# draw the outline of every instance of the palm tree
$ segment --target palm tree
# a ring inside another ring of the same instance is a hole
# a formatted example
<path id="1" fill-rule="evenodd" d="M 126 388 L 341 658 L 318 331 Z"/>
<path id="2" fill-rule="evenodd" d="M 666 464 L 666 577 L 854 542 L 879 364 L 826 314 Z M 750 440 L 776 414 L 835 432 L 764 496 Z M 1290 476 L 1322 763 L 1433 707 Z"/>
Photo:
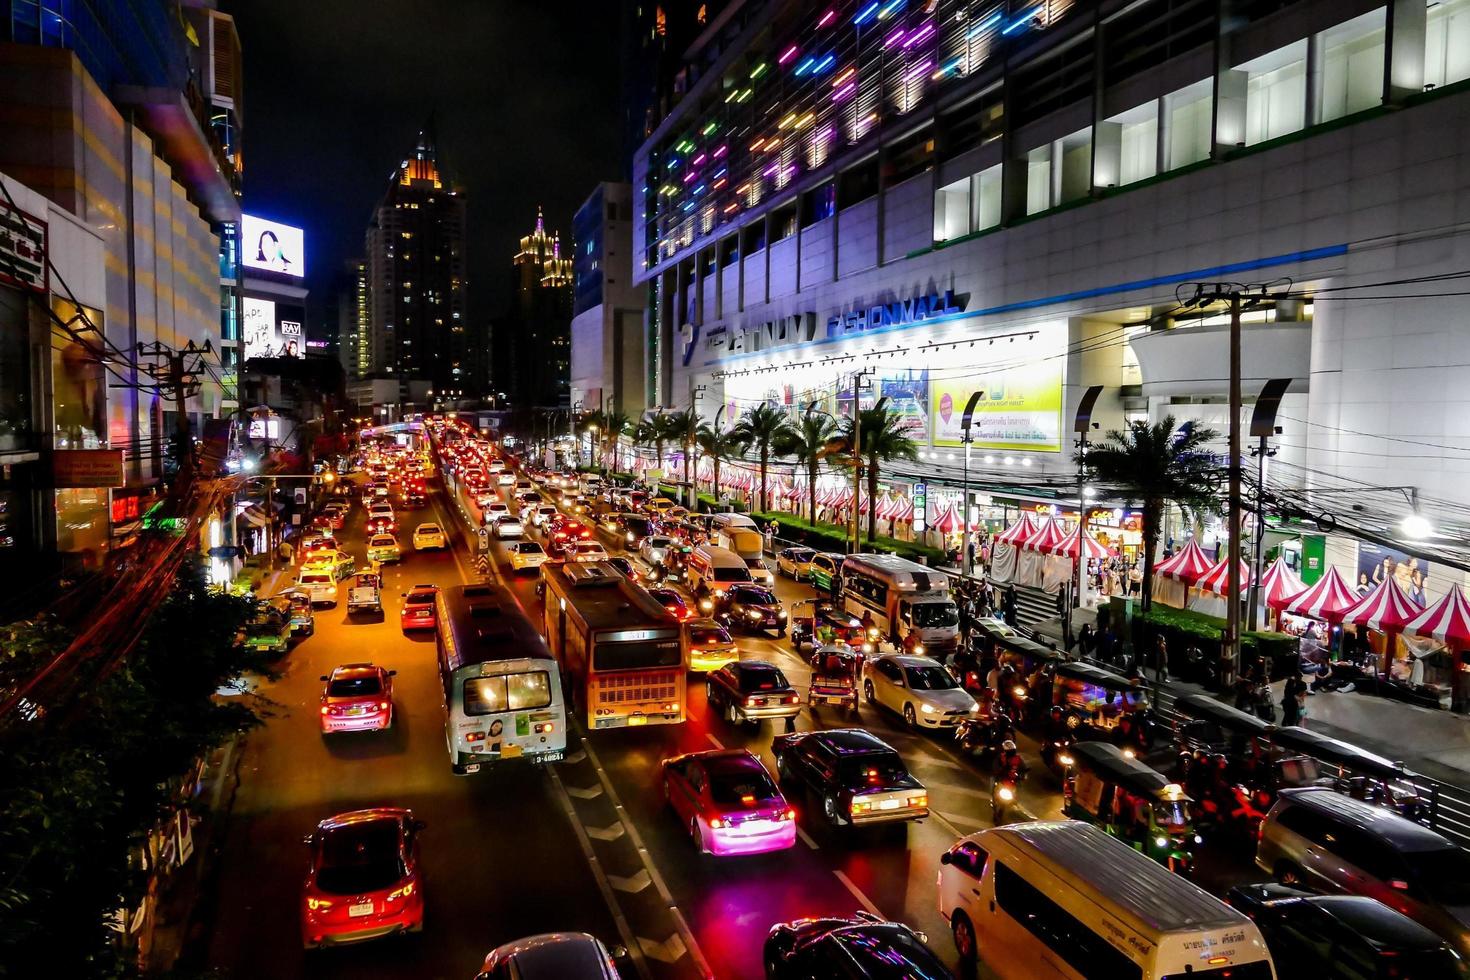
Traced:
<path id="1" fill-rule="evenodd" d="M 720 494 L 720 473 L 722 461 L 730 459 L 741 454 L 748 443 L 748 437 L 737 428 L 722 431 L 708 426 L 701 426 L 696 435 L 696 440 L 702 453 L 713 460 L 713 496 L 718 501 Z"/>
<path id="2" fill-rule="evenodd" d="M 604 414 L 603 420 L 605 437 L 610 441 L 612 448 L 612 466 L 614 472 L 620 472 L 620 451 L 619 442 L 622 436 L 628 433 L 630 425 L 630 418 L 621 412 L 611 411 Z"/>
<path id="3" fill-rule="evenodd" d="M 918 446 L 905 430 L 905 418 L 883 406 L 861 410 L 859 415 L 861 444 L 858 448 L 859 455 L 865 460 L 868 498 L 870 503 L 867 526 L 867 539 L 871 543 L 876 535 L 876 508 L 871 503 L 877 496 L 880 464 L 895 461 L 918 462 Z M 844 427 L 842 438 L 850 448 L 853 444 L 855 418 L 848 418 Z"/>
<path id="4" fill-rule="evenodd" d="M 657 458 L 657 468 L 662 469 L 662 456 L 664 439 L 661 433 L 658 417 L 641 419 L 632 429 L 630 433 L 630 439 L 635 448 L 652 445 L 656 448 Z"/>
<path id="5" fill-rule="evenodd" d="M 691 408 L 681 411 L 668 414 L 660 417 L 664 430 L 665 441 L 678 443 L 684 450 L 684 482 L 688 485 L 691 479 L 691 465 L 693 453 L 701 423 L 698 413 Z"/>
<path id="6" fill-rule="evenodd" d="M 589 434 L 591 444 L 589 465 L 595 465 L 597 452 L 598 434 L 602 428 L 604 420 L 603 413 L 597 409 L 585 411 L 577 420 L 575 428 L 579 434 L 579 438 L 576 446 L 578 463 L 580 460 L 580 434 Z"/>
<path id="7" fill-rule="evenodd" d="M 759 512 L 768 512 L 767 475 L 771 453 L 782 437 L 791 427 L 790 417 L 784 412 L 765 402 L 748 410 L 732 430 L 741 433 L 747 445 L 754 447 L 759 453 Z"/>
<path id="8" fill-rule="evenodd" d="M 1150 609 L 1154 558 L 1165 508 L 1170 501 L 1193 514 L 1217 510 L 1219 465 L 1203 448 L 1219 436 L 1215 430 L 1188 424 L 1181 429 L 1172 414 L 1153 424 L 1143 421 L 1132 422 L 1126 430 L 1109 430 L 1104 440 L 1073 459 L 1084 465 L 1088 480 L 1115 486 L 1141 501 L 1143 558 L 1142 585 L 1142 610 Z"/>
<path id="9" fill-rule="evenodd" d="M 833 437 L 837 428 L 835 420 L 828 414 L 809 412 L 791 424 L 775 443 L 774 449 L 778 456 L 790 456 L 804 469 L 807 479 L 809 503 L 808 517 L 814 525 L 816 521 L 816 485 L 827 450 L 827 444 Z"/>

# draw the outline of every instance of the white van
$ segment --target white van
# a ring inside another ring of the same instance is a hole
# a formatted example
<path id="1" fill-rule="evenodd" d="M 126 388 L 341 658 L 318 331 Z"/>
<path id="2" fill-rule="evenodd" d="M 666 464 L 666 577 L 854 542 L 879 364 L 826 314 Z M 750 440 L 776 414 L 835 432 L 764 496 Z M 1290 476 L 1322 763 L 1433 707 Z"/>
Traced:
<path id="1" fill-rule="evenodd" d="M 336 606 L 338 602 L 339 592 L 338 580 L 331 567 L 323 565 L 306 565 L 300 570 L 297 587 L 308 595 L 312 604 Z"/>
<path id="2" fill-rule="evenodd" d="M 854 554 L 847 557 L 842 567 L 842 602 L 845 610 L 858 617 L 870 616 L 879 629 L 895 643 L 900 644 L 910 633 L 916 633 L 925 650 L 940 659 L 959 643 L 959 620 L 958 609 L 949 592 L 949 578 L 945 573 L 894 555 L 882 554 Z"/>
<path id="3" fill-rule="evenodd" d="M 764 538 L 757 530 L 741 527 L 723 527 L 715 526 L 712 538 L 713 544 L 732 552 L 740 557 L 749 570 L 753 581 L 763 585 L 774 586 L 775 578 L 764 557 Z"/>
<path id="4" fill-rule="evenodd" d="M 687 584 L 696 596 L 702 597 L 708 594 L 723 594 L 731 584 L 752 582 L 749 568 L 740 556 L 727 549 L 711 545 L 701 545 L 692 551 L 687 560 Z"/>
<path id="5" fill-rule="evenodd" d="M 961 960 L 984 963 L 999 980 L 1036 980 L 1040 978 L 1099 978 L 1219 980 L 1271 980 L 1276 976 L 1267 945 L 1250 918 L 1093 825 L 1078 821 L 1037 821 L 984 830 L 961 839 L 941 857 L 938 891 L 940 913 L 949 921 Z"/>

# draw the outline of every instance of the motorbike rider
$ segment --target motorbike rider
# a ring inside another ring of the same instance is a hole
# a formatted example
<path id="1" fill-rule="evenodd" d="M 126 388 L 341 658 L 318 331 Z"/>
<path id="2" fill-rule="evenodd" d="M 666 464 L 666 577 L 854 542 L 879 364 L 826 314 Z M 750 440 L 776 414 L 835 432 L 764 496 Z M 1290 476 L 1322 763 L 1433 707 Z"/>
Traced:
<path id="1" fill-rule="evenodd" d="M 1028 769 L 1014 741 L 1007 738 L 1002 744 L 992 764 L 992 772 L 995 787 L 1004 782 L 1019 783 Z"/>

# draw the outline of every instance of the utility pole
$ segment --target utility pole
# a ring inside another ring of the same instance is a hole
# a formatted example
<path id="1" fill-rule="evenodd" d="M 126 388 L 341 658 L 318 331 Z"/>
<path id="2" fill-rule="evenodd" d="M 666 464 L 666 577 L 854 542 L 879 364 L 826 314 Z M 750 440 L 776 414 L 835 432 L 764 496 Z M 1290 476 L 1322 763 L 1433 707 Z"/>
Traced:
<path id="1" fill-rule="evenodd" d="M 967 403 L 961 420 L 962 438 L 964 457 L 962 485 L 962 514 L 963 528 L 962 549 L 960 565 L 962 579 L 970 577 L 973 571 L 970 559 L 971 551 L 971 535 L 969 515 L 970 504 L 969 473 L 972 439 L 972 424 L 974 411 L 984 394 L 984 390 L 977 390 L 972 394 Z"/>
<path id="2" fill-rule="evenodd" d="M 855 372 L 853 379 L 853 406 L 854 440 L 852 452 L 854 484 L 851 523 L 851 539 L 850 554 L 858 553 L 860 537 L 860 492 L 863 470 L 863 463 L 861 427 L 861 392 L 871 385 L 865 378 L 875 373 L 875 369 L 870 367 Z"/>
<path id="3" fill-rule="evenodd" d="M 686 432 L 685 458 L 686 507 L 691 513 L 698 512 L 697 491 L 696 487 L 697 477 L 697 467 L 692 465 L 695 446 L 694 435 Z M 694 389 L 691 399 L 691 410 L 697 414 L 698 405 L 703 399 L 706 392 L 706 386 L 701 384 Z"/>
<path id="4" fill-rule="evenodd" d="M 139 343 L 136 348 L 138 355 L 157 359 L 153 365 L 142 368 L 153 380 L 155 388 L 172 401 L 175 414 L 175 460 L 177 468 L 174 485 L 178 493 L 189 486 L 193 477 L 193 453 L 192 436 L 186 409 L 187 398 L 197 393 L 200 387 L 199 374 L 202 369 L 204 356 L 214 352 L 212 342 L 206 339 L 202 346 L 196 346 L 192 339 L 180 350 L 160 342 Z"/>
<path id="5" fill-rule="evenodd" d="M 1075 588 L 1072 599 L 1066 605 L 1064 627 L 1064 638 L 1070 643 L 1072 637 L 1073 609 L 1084 606 L 1086 595 L 1086 557 L 1084 551 L 1084 543 L 1090 511 L 1087 501 L 1086 472 L 1085 460 L 1090 430 L 1098 426 L 1092 419 L 1092 414 L 1098 398 L 1103 390 L 1102 384 L 1089 387 L 1082 395 L 1074 421 L 1074 432 L 1077 436 L 1078 462 L 1077 484 L 1079 505 L 1078 546 L 1075 574 Z"/>
<path id="6" fill-rule="evenodd" d="M 1259 587 L 1262 575 L 1263 543 L 1265 528 L 1265 484 L 1264 480 L 1267 458 L 1275 455 L 1275 450 L 1268 449 L 1268 438 L 1281 432 L 1275 425 L 1280 402 L 1291 382 L 1291 378 L 1269 379 L 1257 399 L 1251 423 L 1251 435 L 1259 439 L 1258 447 L 1251 452 L 1257 458 L 1257 480 L 1255 506 L 1257 525 L 1253 541 L 1253 556 L 1247 608 L 1247 629 L 1254 632 L 1258 624 Z"/>

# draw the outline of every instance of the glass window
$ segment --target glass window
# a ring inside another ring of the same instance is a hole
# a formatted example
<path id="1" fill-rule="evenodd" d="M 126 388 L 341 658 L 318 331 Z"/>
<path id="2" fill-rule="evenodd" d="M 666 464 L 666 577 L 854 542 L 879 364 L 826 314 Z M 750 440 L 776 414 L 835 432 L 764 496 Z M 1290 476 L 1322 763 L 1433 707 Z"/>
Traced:
<path id="1" fill-rule="evenodd" d="M 1157 171 L 1158 149 L 1158 108 L 1156 102 L 1151 102 L 1109 120 L 1120 124 L 1120 154 L 1117 184 L 1121 186 L 1154 176 Z"/>
<path id="2" fill-rule="evenodd" d="M 105 382 L 104 369 L 87 347 L 68 338 L 53 336 L 52 351 L 54 414 L 56 449 L 103 448 L 105 444 Z M 65 322 L 78 316 L 79 308 L 60 298 L 52 300 L 55 311 Z M 100 332 L 104 326 L 100 310 L 80 308 L 90 323 Z M 85 326 L 78 322 L 78 329 L 85 330 Z"/>
<path id="3" fill-rule="evenodd" d="M 29 305 L 25 293 L 0 287 L 0 450 L 19 450 L 32 448 L 34 444 L 32 417 L 33 406 L 29 360 Z"/>
<path id="4" fill-rule="evenodd" d="M 1301 130 L 1305 122 L 1306 62 L 1307 41 L 1303 39 L 1236 67 L 1247 75 L 1246 144 L 1252 145 Z"/>
<path id="5" fill-rule="evenodd" d="M 1166 96 L 1167 125 L 1166 164 L 1169 169 L 1177 169 L 1209 158 L 1212 140 L 1212 84 L 1208 78 Z"/>
<path id="6" fill-rule="evenodd" d="M 999 226 L 1001 219 L 1001 203 L 1002 165 L 997 164 L 976 175 L 973 196 L 974 211 L 973 224 L 974 230 L 983 230 Z"/>
<path id="7" fill-rule="evenodd" d="M 528 673 L 466 679 L 462 687 L 465 715 L 476 716 L 516 710 L 528 710 L 547 706 L 551 703 L 549 677 L 546 671 L 533 671 Z"/>
<path id="8" fill-rule="evenodd" d="M 548 706 L 551 702 L 549 675 L 545 670 L 506 675 L 508 701 L 511 710 L 527 710 Z"/>
<path id="9" fill-rule="evenodd" d="M 973 842 L 965 841 L 956 846 L 951 853 L 951 865 L 961 871 L 977 879 L 981 876 L 987 857 L 987 852 Z"/>
<path id="10" fill-rule="evenodd" d="M 936 192 L 934 214 L 934 241 L 946 241 L 963 236 L 972 230 L 970 193 L 973 178 L 966 177 L 940 188 Z"/>
<path id="11" fill-rule="evenodd" d="M 1026 156 L 1027 173 L 1026 188 L 1026 215 L 1032 215 L 1047 210 L 1051 205 L 1052 159 L 1052 147 L 1048 145 L 1032 149 Z"/>
<path id="12" fill-rule="evenodd" d="M 1425 89 L 1444 85 L 1470 78 L 1470 0 L 1426 0 L 1428 7 L 1426 28 Z"/>
<path id="13" fill-rule="evenodd" d="M 1044 945 L 1083 975 L 1119 979 L 1142 978 L 1142 968 L 1003 863 L 997 863 L 993 871 L 997 904 L 1015 921 Z M 1270 977 L 1268 968 L 1260 977 Z"/>
<path id="14" fill-rule="evenodd" d="M 1386 13 L 1383 7 L 1341 24 L 1321 34 L 1322 70 L 1319 121 L 1332 120 L 1379 105 L 1382 99 Z"/>
<path id="15" fill-rule="evenodd" d="M 1059 204 L 1084 197 L 1089 193 L 1092 183 L 1092 143 L 1090 128 L 1070 135 L 1059 142 L 1058 150 L 1061 168 Z"/>

